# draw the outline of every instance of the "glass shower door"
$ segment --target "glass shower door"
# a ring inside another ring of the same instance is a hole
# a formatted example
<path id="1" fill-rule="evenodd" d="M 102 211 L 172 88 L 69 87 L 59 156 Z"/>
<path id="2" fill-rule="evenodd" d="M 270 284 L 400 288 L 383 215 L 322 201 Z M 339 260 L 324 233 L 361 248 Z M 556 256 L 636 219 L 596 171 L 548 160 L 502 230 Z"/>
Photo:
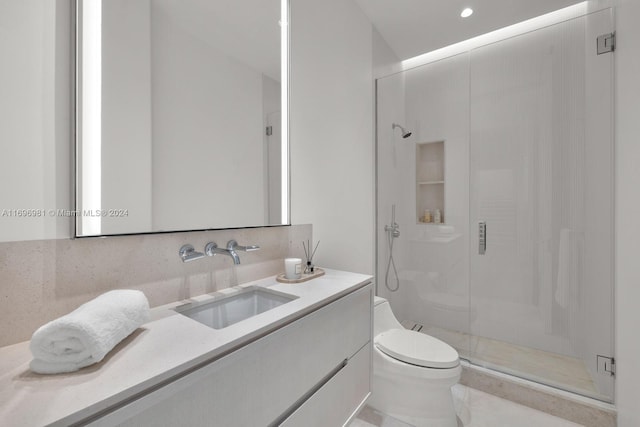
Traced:
<path id="1" fill-rule="evenodd" d="M 613 181 L 612 86 L 613 54 L 596 54 L 596 37 L 613 31 L 611 10 L 605 10 L 476 49 L 470 55 L 470 188 L 470 359 L 473 363 L 606 401 L 613 399 L 613 377 L 606 370 L 605 363 L 613 354 Z"/>

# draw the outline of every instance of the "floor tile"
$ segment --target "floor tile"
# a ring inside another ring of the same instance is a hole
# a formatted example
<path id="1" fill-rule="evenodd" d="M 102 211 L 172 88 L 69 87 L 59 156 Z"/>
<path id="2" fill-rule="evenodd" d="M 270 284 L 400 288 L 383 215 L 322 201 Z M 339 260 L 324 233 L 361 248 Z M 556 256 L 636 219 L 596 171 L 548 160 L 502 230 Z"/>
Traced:
<path id="1" fill-rule="evenodd" d="M 580 425 L 522 405 L 458 384 L 451 388 L 458 420 L 459 426 L 464 427 L 580 427 Z M 412 426 L 380 412 L 370 407 L 366 406 L 355 420 L 351 423 L 349 427 L 412 427 Z"/>
<path id="2" fill-rule="evenodd" d="M 456 410 L 464 427 L 579 427 L 580 425 L 531 408 L 458 384 L 452 388 Z"/>
<path id="3" fill-rule="evenodd" d="M 559 388 L 599 398 L 598 390 L 583 360 L 572 357 L 522 346 L 502 341 L 471 335 L 461 332 L 436 327 L 424 326 L 410 320 L 406 320 L 401 323 L 405 328 L 419 331 L 440 339 L 455 348 L 462 358 L 470 360 L 474 363 L 534 381 L 544 383 Z"/>

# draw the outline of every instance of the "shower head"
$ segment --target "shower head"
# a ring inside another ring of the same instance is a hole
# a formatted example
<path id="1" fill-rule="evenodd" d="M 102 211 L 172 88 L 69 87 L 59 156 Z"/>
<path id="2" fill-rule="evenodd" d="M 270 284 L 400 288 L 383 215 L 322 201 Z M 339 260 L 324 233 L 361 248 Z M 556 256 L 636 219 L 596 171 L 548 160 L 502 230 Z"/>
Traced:
<path id="1" fill-rule="evenodd" d="M 406 139 L 407 138 L 412 135 L 411 131 L 407 131 L 404 127 L 398 124 L 394 123 L 392 125 L 392 129 L 399 128 L 401 128 L 400 129 L 402 133 L 402 137 Z"/>

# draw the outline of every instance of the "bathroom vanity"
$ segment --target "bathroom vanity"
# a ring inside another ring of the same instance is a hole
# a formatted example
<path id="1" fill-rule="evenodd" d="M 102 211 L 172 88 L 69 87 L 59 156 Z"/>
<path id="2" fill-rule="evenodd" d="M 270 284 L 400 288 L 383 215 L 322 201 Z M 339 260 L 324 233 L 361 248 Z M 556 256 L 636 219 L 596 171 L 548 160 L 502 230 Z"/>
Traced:
<path id="1" fill-rule="evenodd" d="M 4 426 L 80 425 L 103 426 L 123 425 L 128 426 L 263 426 L 272 425 L 295 426 L 336 426 L 346 424 L 367 400 L 371 385 L 372 288 L 370 276 L 327 270 L 325 276 L 300 284 L 281 284 L 271 277 L 189 300 L 154 308 L 152 312 L 153 319 L 119 345 L 100 363 L 74 373 L 49 376 L 32 374 L 27 367 L 31 357 L 27 342 L 0 349 L 0 417 Z M 280 305 L 220 329 L 215 329 L 180 313 L 199 307 L 214 299 L 260 287 L 293 297 Z"/>

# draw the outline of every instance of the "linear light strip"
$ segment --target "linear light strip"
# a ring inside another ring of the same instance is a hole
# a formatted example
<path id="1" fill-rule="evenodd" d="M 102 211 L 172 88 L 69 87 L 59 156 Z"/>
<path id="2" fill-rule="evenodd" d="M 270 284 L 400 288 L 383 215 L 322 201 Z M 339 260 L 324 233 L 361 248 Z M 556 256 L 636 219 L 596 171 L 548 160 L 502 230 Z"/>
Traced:
<path id="1" fill-rule="evenodd" d="M 101 235 L 101 217 L 97 215 L 92 215 L 87 211 L 98 212 L 101 208 L 101 112 L 102 66 L 102 41 L 101 37 L 102 29 L 102 0 L 82 1 L 82 83 L 81 87 L 82 107 L 81 111 L 82 117 L 82 167 L 81 171 L 82 187 L 81 211 L 77 214 L 81 215 L 82 235 Z"/>
<path id="2" fill-rule="evenodd" d="M 401 61 L 402 70 L 406 70 L 470 51 L 470 50 L 502 40 L 536 30 L 543 27 L 555 24 L 584 15 L 588 13 L 588 0 L 580 3 L 521 22 L 454 44 L 423 54 Z"/>
<path id="3" fill-rule="evenodd" d="M 289 122 L 288 118 L 289 114 L 289 94 L 288 79 L 289 71 L 288 67 L 289 47 L 289 0 L 281 0 L 281 17 L 280 21 L 281 33 L 281 104 L 282 111 L 281 116 L 281 169 L 282 173 L 281 178 L 281 224 L 289 224 L 289 156 Z"/>

